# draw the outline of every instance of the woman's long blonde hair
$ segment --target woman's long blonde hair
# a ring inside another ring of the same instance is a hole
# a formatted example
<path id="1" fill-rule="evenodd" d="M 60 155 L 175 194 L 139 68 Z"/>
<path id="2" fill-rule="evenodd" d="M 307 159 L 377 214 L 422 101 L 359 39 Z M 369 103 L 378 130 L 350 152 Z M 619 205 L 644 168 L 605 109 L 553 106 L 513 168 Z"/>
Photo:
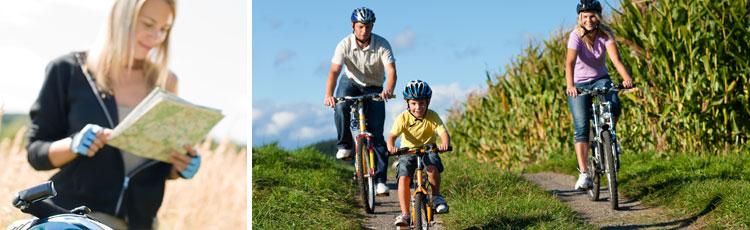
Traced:
<path id="1" fill-rule="evenodd" d="M 133 67 L 136 42 L 135 31 L 137 24 L 139 15 L 146 0 L 116 0 L 113 5 L 109 14 L 107 22 L 104 29 L 93 48 L 88 52 L 86 63 L 86 68 L 93 73 L 97 86 L 100 91 L 112 94 L 112 81 Z M 142 69 L 147 82 L 152 88 L 158 85 L 164 86 L 169 72 L 167 67 L 169 43 L 171 31 L 171 27 L 166 33 L 164 41 L 147 55 L 143 62 Z M 176 6 L 174 0 L 164 0 L 169 4 L 173 19 L 176 15 Z"/>
<path id="2" fill-rule="evenodd" d="M 591 51 L 593 48 L 593 43 L 595 39 L 600 36 L 606 38 L 615 39 L 611 28 L 604 24 L 602 20 L 603 19 L 600 13 L 595 13 L 595 16 L 598 20 L 599 24 L 597 28 L 590 32 L 586 33 L 583 27 L 582 12 L 577 15 L 577 25 L 575 28 L 576 33 L 586 46 L 587 49 Z"/>

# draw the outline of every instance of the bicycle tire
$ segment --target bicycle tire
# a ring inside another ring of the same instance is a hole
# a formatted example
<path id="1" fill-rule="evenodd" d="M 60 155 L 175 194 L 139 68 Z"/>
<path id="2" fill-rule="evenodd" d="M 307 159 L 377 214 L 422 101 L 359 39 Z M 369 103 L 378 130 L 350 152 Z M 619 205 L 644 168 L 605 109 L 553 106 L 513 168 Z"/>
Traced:
<path id="1" fill-rule="evenodd" d="M 413 213 L 412 220 L 414 228 L 415 229 L 426 229 L 428 223 L 425 221 L 427 220 L 426 215 L 425 199 L 425 195 L 421 192 L 417 192 L 415 195 L 414 200 L 415 198 L 414 206 L 412 207 Z"/>
<path id="2" fill-rule="evenodd" d="M 617 210 L 619 207 L 618 201 L 617 175 L 617 171 L 615 167 L 615 162 L 611 139 L 610 132 L 605 130 L 601 132 L 602 146 L 602 153 L 604 154 L 606 161 L 606 169 L 607 175 L 610 205 L 613 210 Z"/>
<path id="3" fill-rule="evenodd" d="M 589 133 L 589 150 L 590 150 L 587 163 L 588 169 L 587 173 L 590 178 L 592 178 L 592 185 L 587 191 L 591 201 L 598 201 L 600 197 L 601 173 L 598 166 L 596 156 L 596 149 L 599 147 L 598 142 L 594 141 L 594 132 L 592 128 Z M 602 160 L 598 162 L 603 162 Z"/>
<path id="4" fill-rule="evenodd" d="M 588 193 L 591 201 L 598 201 L 600 196 L 600 189 L 601 179 L 597 169 L 595 155 L 594 157 L 594 153 L 592 150 L 590 157 L 589 155 L 588 164 L 588 171 L 587 173 L 590 178 L 592 178 L 592 186 L 588 189 Z M 591 143 L 594 144 L 596 143 Z"/>
<path id="5" fill-rule="evenodd" d="M 367 206 L 369 207 L 370 213 L 374 212 L 376 204 L 375 200 L 376 194 L 376 187 L 374 169 L 370 168 L 370 164 L 373 159 L 370 158 L 371 154 L 369 154 L 371 150 L 368 145 L 366 148 L 368 154 L 363 154 L 364 159 L 365 159 L 364 163 L 364 167 L 367 173 L 365 175 L 366 180 L 367 184 Z"/>
<path id="6" fill-rule="evenodd" d="M 366 139 L 362 138 L 357 141 L 357 146 L 355 150 L 355 167 L 357 179 L 357 183 L 359 188 L 359 192 L 362 206 L 364 207 L 366 213 L 370 214 L 374 213 L 374 205 L 370 205 L 369 201 L 370 187 L 365 175 L 369 173 L 367 165 L 367 161 L 365 156 L 367 151 L 367 143 Z"/>

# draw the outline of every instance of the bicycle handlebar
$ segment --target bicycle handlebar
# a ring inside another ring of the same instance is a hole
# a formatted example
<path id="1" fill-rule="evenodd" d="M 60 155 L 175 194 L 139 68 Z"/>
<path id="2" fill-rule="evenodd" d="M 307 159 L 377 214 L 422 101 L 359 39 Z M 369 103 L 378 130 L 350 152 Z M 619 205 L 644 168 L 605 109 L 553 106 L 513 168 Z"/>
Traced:
<path id="1" fill-rule="evenodd" d="M 334 98 L 337 104 L 339 103 L 343 103 L 347 101 L 351 101 L 366 100 L 368 99 L 374 101 L 384 101 L 384 100 L 380 95 L 380 93 L 369 93 L 371 94 L 367 94 L 358 96 L 352 96 L 336 97 Z M 390 99 L 396 98 L 396 96 L 395 95 L 391 95 Z"/>
<path id="2" fill-rule="evenodd" d="M 591 95 L 598 95 L 605 94 L 611 92 L 617 92 L 623 90 L 631 89 L 635 88 L 635 84 L 628 88 L 626 88 L 620 83 L 616 84 L 612 84 L 614 85 L 611 87 L 603 87 L 595 88 L 591 90 L 585 89 L 575 88 L 578 92 L 578 96 Z"/>
<path id="3" fill-rule="evenodd" d="M 442 153 L 452 151 L 452 146 L 448 146 L 448 150 L 442 151 L 438 150 L 438 148 L 436 144 L 427 144 L 422 146 L 414 147 L 407 147 L 399 148 L 396 153 L 388 153 L 389 156 L 395 156 L 409 154 L 417 154 L 421 152 L 425 153 L 427 152 L 431 152 Z"/>

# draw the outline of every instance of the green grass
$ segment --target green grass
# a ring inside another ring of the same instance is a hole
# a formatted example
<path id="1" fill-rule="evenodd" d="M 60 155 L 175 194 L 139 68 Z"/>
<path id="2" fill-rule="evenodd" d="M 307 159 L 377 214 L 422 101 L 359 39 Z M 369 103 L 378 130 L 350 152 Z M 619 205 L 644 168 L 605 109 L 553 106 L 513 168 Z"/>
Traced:
<path id="1" fill-rule="evenodd" d="M 323 227 L 330 229 L 359 229 L 364 219 L 355 199 L 355 186 L 351 183 L 352 171 L 332 158 L 325 156 L 311 148 L 304 148 L 289 152 L 282 149 L 275 144 L 253 148 L 252 181 L 253 185 L 252 192 L 253 227 L 257 229 L 317 229 Z"/>
<path id="2" fill-rule="evenodd" d="M 451 209 L 450 213 L 441 216 L 446 229 L 590 229 L 594 226 L 587 225 L 577 218 L 573 211 L 540 188 L 525 180 L 517 174 L 501 170 L 493 164 L 487 163 L 479 163 L 462 155 L 450 152 L 442 157 L 445 168 L 442 178 L 443 185 L 442 189 Z"/>
<path id="3" fill-rule="evenodd" d="M 739 154 L 729 154 L 725 156 L 701 155 L 691 153 L 671 154 L 659 154 L 652 152 L 645 152 L 637 154 L 623 154 L 621 161 L 621 170 L 618 176 L 620 185 L 619 190 L 622 195 L 640 200 L 646 205 L 659 206 L 667 208 L 668 214 L 683 217 L 681 221 L 685 223 L 692 223 L 700 218 L 703 224 L 709 227 L 736 229 L 740 228 L 747 229 L 750 225 L 750 159 L 745 153 Z M 555 171 L 575 175 L 576 171 L 575 157 L 572 150 L 563 157 L 553 157 L 547 162 L 528 168 L 529 171 Z"/>

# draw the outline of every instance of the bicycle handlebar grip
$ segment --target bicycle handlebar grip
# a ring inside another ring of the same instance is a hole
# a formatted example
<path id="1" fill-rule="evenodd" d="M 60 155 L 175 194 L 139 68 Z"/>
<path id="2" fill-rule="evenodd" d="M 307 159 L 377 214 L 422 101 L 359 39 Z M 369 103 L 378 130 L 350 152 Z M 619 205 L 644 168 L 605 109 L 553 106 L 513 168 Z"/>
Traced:
<path id="1" fill-rule="evenodd" d="M 19 192 L 15 200 L 24 202 L 28 203 L 32 203 L 53 197 L 57 195 L 57 193 L 55 189 L 52 181 L 47 181 L 47 182 L 35 186 Z M 18 207 L 18 202 L 14 202 L 14 206 Z"/>

